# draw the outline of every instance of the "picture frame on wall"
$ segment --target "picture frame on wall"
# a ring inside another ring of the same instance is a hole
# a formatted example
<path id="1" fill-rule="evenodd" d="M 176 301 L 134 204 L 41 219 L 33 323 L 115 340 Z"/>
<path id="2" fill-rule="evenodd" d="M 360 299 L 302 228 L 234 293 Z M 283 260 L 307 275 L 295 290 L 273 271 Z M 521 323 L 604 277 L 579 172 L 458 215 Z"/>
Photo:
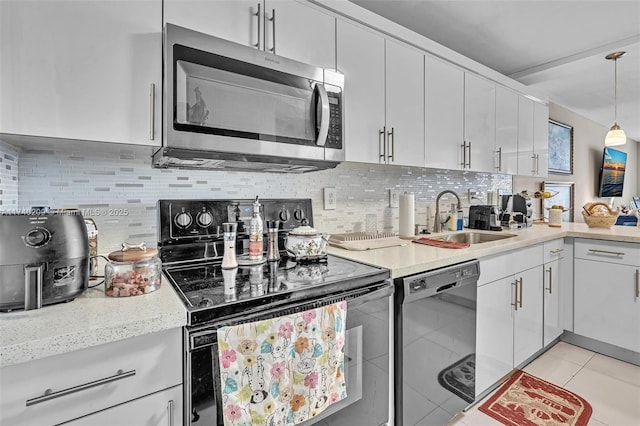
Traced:
<path id="1" fill-rule="evenodd" d="M 573 127 L 549 118 L 548 135 L 549 160 L 548 167 L 549 173 L 560 174 L 573 174 Z"/>
<path id="2" fill-rule="evenodd" d="M 548 209 L 555 205 L 561 205 L 569 210 L 564 212 L 562 218 L 563 222 L 574 222 L 574 195 L 575 187 L 574 182 L 564 182 L 542 181 L 542 191 L 548 191 L 554 194 L 552 197 L 543 199 L 543 210 L 544 218 L 548 221 L 549 214 Z"/>

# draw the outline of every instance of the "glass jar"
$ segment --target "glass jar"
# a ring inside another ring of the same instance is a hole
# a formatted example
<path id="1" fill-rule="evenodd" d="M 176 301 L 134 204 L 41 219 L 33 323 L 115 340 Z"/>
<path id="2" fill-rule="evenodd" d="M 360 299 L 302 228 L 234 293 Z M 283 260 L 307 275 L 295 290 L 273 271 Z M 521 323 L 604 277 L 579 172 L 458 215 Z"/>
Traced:
<path id="1" fill-rule="evenodd" d="M 123 243 L 122 250 L 112 252 L 107 256 L 110 262 L 105 265 L 105 294 L 110 297 L 124 297 L 140 295 L 150 293 L 160 288 L 161 282 L 161 262 L 157 256 L 158 252 L 157 249 L 147 248 L 145 243 L 134 245 Z"/>

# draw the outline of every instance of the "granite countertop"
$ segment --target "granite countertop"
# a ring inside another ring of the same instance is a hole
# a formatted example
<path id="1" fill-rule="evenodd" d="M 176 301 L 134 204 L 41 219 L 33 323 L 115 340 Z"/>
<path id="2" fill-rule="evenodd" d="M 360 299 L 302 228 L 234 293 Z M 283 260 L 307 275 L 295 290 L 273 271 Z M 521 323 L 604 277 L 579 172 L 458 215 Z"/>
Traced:
<path id="1" fill-rule="evenodd" d="M 145 295 L 120 298 L 105 297 L 103 285 L 89 289 L 73 301 L 49 306 L 35 310 L 0 313 L 0 367 L 7 366 L 85 348 L 186 325 L 187 316 L 186 309 L 169 283 L 164 280 L 159 290 Z"/>
<path id="2" fill-rule="evenodd" d="M 329 253 L 376 266 L 390 269 L 392 278 L 402 277 L 441 267 L 497 254 L 558 238 L 569 237 L 587 238 L 625 242 L 640 243 L 640 228 L 628 226 L 614 226 L 610 229 L 598 228 L 588 228 L 586 224 L 580 223 L 563 223 L 562 227 L 558 228 L 550 227 L 545 224 L 538 224 L 526 229 L 513 231 L 503 230 L 502 234 L 515 234 L 515 237 L 479 244 L 472 244 L 469 248 L 458 249 L 440 248 L 407 242 L 407 245 L 362 251 L 353 251 L 335 247 L 329 247 Z M 453 231 L 436 234 L 420 235 L 426 237 L 436 237 Z M 466 230 L 457 232 L 466 232 L 473 231 L 485 233 L 497 233 L 493 231 Z"/>
<path id="3" fill-rule="evenodd" d="M 187 316 L 185 307 L 168 282 L 164 281 L 160 289 L 147 295 L 122 298 L 105 297 L 102 286 L 90 289 L 73 301 L 50 306 L 37 310 L 0 313 L 0 368 L 11 365 L 116 341 L 127 338 L 186 325 Z M 448 249 L 416 244 L 409 242 L 404 246 L 364 251 L 350 251 L 330 246 L 329 253 L 380 267 L 389 268 L 392 278 L 409 275 L 469 260 L 493 255 L 562 237 L 581 237 L 625 242 L 640 243 L 640 228 L 634 227 L 615 226 L 611 229 L 588 228 L 585 224 L 571 223 L 558 228 L 538 225 L 522 230 L 501 232 L 517 234 L 513 238 L 479 244 L 463 249 Z"/>

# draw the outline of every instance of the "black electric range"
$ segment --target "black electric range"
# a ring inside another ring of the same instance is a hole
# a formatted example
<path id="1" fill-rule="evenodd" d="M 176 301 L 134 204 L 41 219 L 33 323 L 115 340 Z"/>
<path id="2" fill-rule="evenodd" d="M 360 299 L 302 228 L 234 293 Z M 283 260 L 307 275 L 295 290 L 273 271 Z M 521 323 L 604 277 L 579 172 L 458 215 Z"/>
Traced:
<path id="1" fill-rule="evenodd" d="M 311 199 L 261 199 L 263 220 L 280 220 L 279 245 L 281 253 L 281 261 L 239 266 L 230 270 L 221 268 L 223 245 L 221 226 L 223 222 L 238 222 L 237 255 L 247 251 L 248 239 L 246 232 L 251 215 L 253 200 L 160 200 L 158 204 L 159 222 L 159 237 L 158 246 L 165 276 L 181 298 L 188 311 L 188 327 L 242 315 L 250 315 L 270 308 L 302 303 L 317 298 L 366 287 L 389 278 L 389 271 L 331 255 L 318 261 L 308 262 L 296 262 L 288 258 L 284 249 L 284 240 L 288 231 L 300 225 L 304 218 L 313 226 Z M 267 238 L 265 234 L 264 241 L 266 249 Z"/>

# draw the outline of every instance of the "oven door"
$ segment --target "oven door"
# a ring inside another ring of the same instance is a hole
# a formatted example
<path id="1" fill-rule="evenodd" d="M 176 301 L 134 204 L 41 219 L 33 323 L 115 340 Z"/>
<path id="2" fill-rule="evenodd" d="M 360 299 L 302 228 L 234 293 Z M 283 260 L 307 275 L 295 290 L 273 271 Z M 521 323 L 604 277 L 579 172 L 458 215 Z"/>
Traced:
<path id="1" fill-rule="evenodd" d="M 315 301 L 264 312 L 251 317 L 242 317 L 195 331 L 187 331 L 187 344 L 185 400 L 185 425 L 222 425 L 221 393 L 218 366 L 218 345 L 216 340 L 217 328 L 226 325 L 234 325 L 264 319 L 275 318 L 347 300 L 347 318 L 345 351 L 345 373 L 347 388 L 347 398 L 333 404 L 316 417 L 303 423 L 305 426 L 315 424 L 338 426 L 344 425 L 361 426 L 371 426 L 388 425 L 392 416 L 392 397 L 390 385 L 393 381 L 392 333 L 393 287 L 388 280 L 370 288 L 356 290 L 336 296 L 326 297 Z"/>

